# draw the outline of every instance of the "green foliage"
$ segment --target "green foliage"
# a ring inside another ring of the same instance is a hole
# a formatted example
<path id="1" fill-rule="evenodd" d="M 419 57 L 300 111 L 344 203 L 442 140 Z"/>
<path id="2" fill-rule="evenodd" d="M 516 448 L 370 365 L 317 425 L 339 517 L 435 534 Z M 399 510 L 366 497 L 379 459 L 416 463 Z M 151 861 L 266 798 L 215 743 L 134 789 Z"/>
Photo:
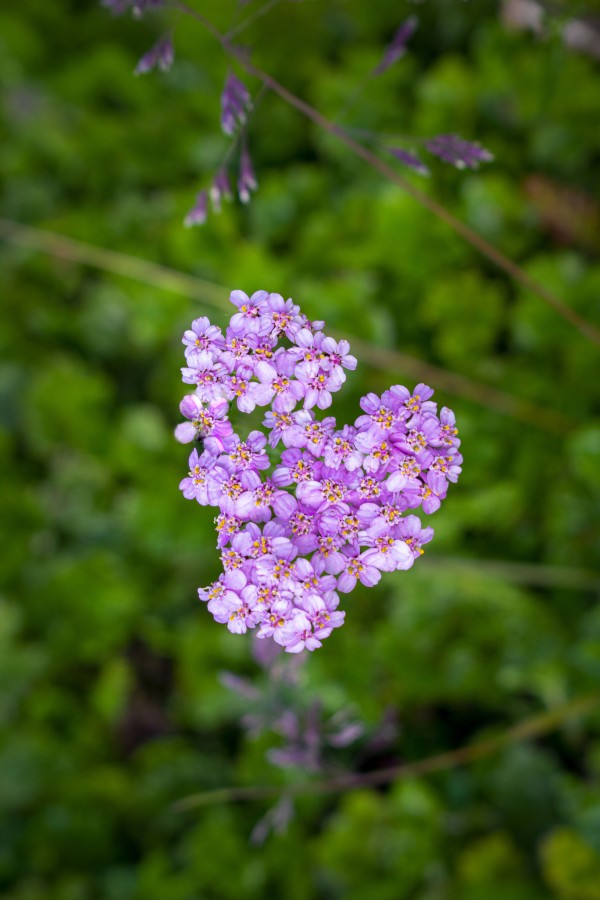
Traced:
<path id="1" fill-rule="evenodd" d="M 199 314 L 223 323 L 229 289 L 272 289 L 294 297 L 312 318 L 325 318 L 332 329 L 408 355 L 398 363 L 361 360 L 335 407 L 340 418 L 354 419 L 361 394 L 421 380 L 409 357 L 437 365 L 436 396 L 458 414 L 465 458 L 464 475 L 435 521 L 436 540 L 414 570 L 347 596 L 347 624 L 305 663 L 296 691 L 302 704 L 318 697 L 327 716 L 349 707 L 367 724 L 364 749 L 345 748 L 330 759 L 361 771 L 438 754 L 499 733 L 521 719 L 598 689 L 600 667 L 599 577 L 600 439 L 597 349 L 537 297 L 518 288 L 420 205 L 271 95 L 264 97 L 250 126 L 250 144 L 260 187 L 249 208 L 228 205 L 202 229 L 186 231 L 180 221 L 228 147 L 218 130 L 219 96 L 227 60 L 201 28 L 180 19 L 175 30 L 177 63 L 168 75 L 131 76 L 137 60 L 166 26 L 162 16 L 113 18 L 94 1 L 30 0 L 0 10 L 2 216 L 207 279 L 194 300 L 108 260 L 93 266 L 70 261 L 64 247 L 47 256 L 10 240 L 0 242 L 2 311 L 0 334 L 0 537 L 0 893 L 9 900 L 235 900 L 242 898 L 417 900 L 589 900 L 600 897 L 600 718 L 596 715 L 468 766 L 382 788 L 298 799 L 290 830 L 256 847 L 247 840 L 269 803 L 210 805 L 182 814 L 172 804 L 186 794 L 238 784 L 295 784 L 311 774 L 274 769 L 264 756 L 281 736 L 246 737 L 238 723 L 246 704 L 220 684 L 220 671 L 257 676 L 248 639 L 231 636 L 197 605 L 195 590 L 218 573 L 211 513 L 183 500 L 177 489 L 188 455 L 172 438 L 180 395 L 181 331 Z M 597 73 L 591 60 L 566 48 L 557 29 L 544 39 L 504 27 L 495 3 L 428 0 L 417 7 L 422 22 L 405 58 L 363 90 L 347 114 L 348 125 L 420 137 L 453 130 L 490 148 L 497 160 L 478 172 L 460 173 L 435 161 L 424 189 L 513 258 L 581 315 L 598 323 L 598 187 Z M 307 0 L 279 4 L 244 34 L 259 64 L 334 119 L 413 3 Z M 236 0 L 204 0 L 198 7 L 225 29 L 231 25 Z M 378 751 L 371 742 L 386 711 L 399 720 L 398 736 Z M 516 415 L 502 414 L 486 385 L 515 397 Z M 448 372 L 484 384 L 478 403 Z"/>

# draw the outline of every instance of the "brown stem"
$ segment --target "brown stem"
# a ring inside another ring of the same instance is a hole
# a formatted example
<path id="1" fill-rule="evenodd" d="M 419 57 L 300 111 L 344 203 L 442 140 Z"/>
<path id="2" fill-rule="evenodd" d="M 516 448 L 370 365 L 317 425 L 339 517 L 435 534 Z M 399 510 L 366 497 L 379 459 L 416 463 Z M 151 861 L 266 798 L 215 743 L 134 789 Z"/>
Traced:
<path id="1" fill-rule="evenodd" d="M 554 730 L 568 720 L 580 716 L 588 715 L 600 707 L 600 693 L 576 699 L 549 712 L 525 719 L 498 735 L 451 751 L 440 753 L 416 762 L 403 764 L 365 773 L 353 773 L 325 780 L 304 782 L 279 786 L 251 786 L 224 788 L 190 795 L 174 802 L 172 810 L 179 812 L 214 803 L 251 800 L 277 797 L 284 793 L 291 796 L 335 793 L 380 785 L 451 769 L 471 763 L 491 755 L 510 745 L 542 736 Z"/>
<path id="2" fill-rule="evenodd" d="M 226 53 L 234 57 L 247 72 L 260 80 L 275 93 L 328 133 L 336 137 L 352 151 L 388 179 L 397 185 L 444 222 L 495 265 L 545 302 L 589 340 L 600 345 L 600 330 L 557 297 L 543 285 L 529 275 L 518 265 L 480 235 L 453 215 L 435 200 L 416 187 L 380 158 L 371 150 L 350 136 L 343 127 L 332 122 L 315 108 L 293 93 L 267 73 L 252 63 L 241 49 L 237 48 L 203 15 L 182 2 L 174 2 L 174 6 L 199 21 L 221 45 Z"/>

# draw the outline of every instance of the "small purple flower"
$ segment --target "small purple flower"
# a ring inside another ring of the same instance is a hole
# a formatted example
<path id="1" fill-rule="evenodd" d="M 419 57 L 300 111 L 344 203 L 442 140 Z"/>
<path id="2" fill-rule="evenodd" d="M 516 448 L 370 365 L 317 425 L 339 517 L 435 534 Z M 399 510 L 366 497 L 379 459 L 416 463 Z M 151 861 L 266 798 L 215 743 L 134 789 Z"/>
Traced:
<path id="1" fill-rule="evenodd" d="M 285 530 L 281 525 L 273 521 L 266 523 L 262 530 L 258 525 L 253 522 L 246 524 L 243 531 L 239 532 L 232 541 L 232 546 L 237 552 L 250 559 L 256 559 L 269 554 L 273 554 L 279 557 L 291 559 L 296 553 L 290 540 L 284 536 Z"/>
<path id="2" fill-rule="evenodd" d="M 183 336 L 182 341 L 186 348 L 185 350 L 186 356 L 191 352 L 203 350 L 210 351 L 216 358 L 225 346 L 225 341 L 221 329 L 217 326 L 211 325 L 210 320 L 206 317 L 201 317 L 196 319 L 192 322 L 191 329 L 185 331 Z"/>
<path id="3" fill-rule="evenodd" d="M 257 634 L 257 638 L 273 637 L 276 642 L 280 643 L 277 639 L 277 635 L 283 628 L 287 624 L 290 611 L 290 604 L 288 600 L 281 598 L 271 603 L 263 616 L 261 626 Z"/>
<path id="4" fill-rule="evenodd" d="M 304 396 L 305 389 L 302 383 L 280 372 L 281 366 L 276 367 L 264 361 L 257 364 L 255 373 L 260 383 L 252 385 L 251 397 L 256 405 L 263 406 L 272 403 L 273 412 L 290 413 Z"/>
<path id="5" fill-rule="evenodd" d="M 306 554 L 311 552 L 317 547 L 318 536 L 316 532 L 316 518 L 313 512 L 299 505 L 289 518 L 288 523 L 288 528 L 291 539 L 300 554 Z"/>
<path id="6" fill-rule="evenodd" d="M 214 505 L 219 495 L 222 483 L 227 479 L 227 473 L 218 463 L 217 457 L 204 453 L 200 457 L 197 451 L 193 450 L 189 458 L 189 475 L 181 481 L 179 487 L 186 499 L 195 499 L 201 505 Z"/>
<path id="7" fill-rule="evenodd" d="M 222 168 L 218 171 L 213 180 L 209 193 L 215 212 L 219 213 L 221 210 L 221 201 L 223 197 L 230 201 L 232 197 L 232 191 L 228 175 L 226 170 Z"/>
<path id="8" fill-rule="evenodd" d="M 230 295 L 230 302 L 234 304 L 239 311 L 232 316 L 230 323 L 230 330 L 237 335 L 261 334 L 268 330 L 268 325 L 263 317 L 269 294 L 265 291 L 258 291 L 249 296 L 241 290 L 233 290 Z"/>
<path id="9" fill-rule="evenodd" d="M 208 351 L 202 351 L 190 353 L 187 360 L 190 365 L 182 368 L 183 381 L 188 384 L 197 384 L 197 393 L 201 400 L 209 402 L 218 398 L 222 392 L 223 379 L 226 373 L 226 369 L 221 363 L 216 361 Z"/>
<path id="10" fill-rule="evenodd" d="M 282 453 L 281 460 L 283 464 L 276 467 L 273 474 L 273 480 L 276 485 L 282 487 L 312 480 L 315 466 L 315 459 L 309 454 L 297 449 L 289 449 Z"/>
<path id="11" fill-rule="evenodd" d="M 292 514 L 297 504 L 295 498 L 287 492 L 279 489 L 268 479 L 252 490 L 243 492 L 236 501 L 234 508 L 234 514 L 241 518 L 256 522 L 268 521 L 271 517 L 271 507 L 277 516 L 287 518 Z"/>
<path id="12" fill-rule="evenodd" d="M 405 434 L 392 435 L 390 441 L 394 448 L 408 455 L 413 455 L 422 468 L 427 468 L 435 458 L 436 452 L 442 445 L 439 421 L 434 415 L 427 417 L 415 417 L 414 426 Z"/>
<path id="13" fill-rule="evenodd" d="M 341 551 L 345 543 L 345 539 L 340 535 L 327 534 L 318 536 L 315 551 L 311 559 L 312 566 L 317 574 L 321 575 L 324 571 L 331 575 L 336 575 L 344 569 L 345 557 Z"/>
<path id="14" fill-rule="evenodd" d="M 355 370 L 357 366 L 357 359 L 349 353 L 350 345 L 347 340 L 343 340 L 336 342 L 332 337 L 324 337 L 321 343 L 321 350 L 326 356 L 321 366 L 336 376 L 345 380 L 345 375 L 342 369 Z"/>
<path id="15" fill-rule="evenodd" d="M 313 627 L 314 632 L 320 639 L 324 639 L 330 635 L 334 628 L 341 627 L 344 621 L 345 613 L 334 608 L 333 606 L 326 603 L 323 598 L 315 594 L 310 594 L 301 600 L 302 608 Z"/>
<path id="16" fill-rule="evenodd" d="M 343 381 L 336 372 L 329 372 L 321 371 L 314 363 L 302 362 L 296 368 L 296 375 L 298 380 L 304 388 L 304 409 L 311 409 L 316 406 L 322 410 L 329 407 L 332 402 L 331 392 L 339 390 Z"/>
<path id="17" fill-rule="evenodd" d="M 404 541 L 395 539 L 390 532 L 384 532 L 375 537 L 364 535 L 361 542 L 371 548 L 362 555 L 363 562 L 384 571 L 394 571 L 398 569 L 409 569 L 413 564 L 414 559 L 410 550 Z"/>
<path id="18" fill-rule="evenodd" d="M 270 463 L 267 455 L 264 450 L 267 441 L 265 436 L 260 431 L 252 431 L 249 435 L 245 442 L 240 441 L 239 437 L 235 435 L 235 442 L 227 446 L 227 450 L 229 458 L 237 470 L 244 470 L 248 469 L 263 470 L 269 467 Z"/>
<path id="19" fill-rule="evenodd" d="M 459 453 L 453 451 L 447 455 L 437 456 L 434 460 L 430 467 L 430 471 L 437 471 L 444 475 L 447 481 L 456 483 L 462 470 L 461 465 L 464 457 Z"/>
<path id="20" fill-rule="evenodd" d="M 253 628 L 260 620 L 260 612 L 257 608 L 257 588 L 253 585 L 246 585 L 239 594 L 229 590 L 220 598 L 209 603 L 209 609 L 217 622 L 226 623 L 229 631 L 235 634 L 244 634 L 248 628 Z"/>
<path id="21" fill-rule="evenodd" d="M 441 500 L 445 498 L 447 489 L 447 481 L 445 475 L 438 471 L 431 470 L 427 472 L 425 483 L 422 489 L 422 506 L 423 510 L 426 514 L 430 514 L 438 510 L 441 504 Z"/>
<path id="22" fill-rule="evenodd" d="M 256 571 L 259 583 L 268 586 L 275 586 L 280 589 L 288 591 L 293 589 L 295 578 L 295 564 L 292 558 L 277 556 L 267 556 L 259 559 L 256 566 Z"/>
<path id="23" fill-rule="evenodd" d="M 327 508 L 327 506 L 340 503 L 344 501 L 349 491 L 349 486 L 344 475 L 335 470 L 326 470 L 320 479 L 301 483 L 297 486 L 296 493 L 298 500 L 310 509 L 320 512 Z"/>
<path id="24" fill-rule="evenodd" d="M 295 414 L 283 413 L 268 411 L 262 424 L 270 431 L 268 441 L 270 447 L 275 448 L 281 439 L 285 446 L 294 446 L 289 439 L 290 433 L 299 430 L 294 418 Z"/>
<path id="25" fill-rule="evenodd" d="M 228 459 L 221 457 L 219 462 L 225 469 L 227 463 L 234 471 L 229 471 L 228 476 L 220 486 L 219 496 L 217 502 L 221 511 L 227 515 L 233 515 L 239 518 L 235 510 L 236 502 L 243 493 L 247 491 L 253 491 L 260 483 L 260 476 L 253 470 L 248 470 L 240 472 L 235 470 Z"/>
<path id="26" fill-rule="evenodd" d="M 182 443 L 188 443 L 195 440 L 201 440 L 208 437 L 214 437 L 222 449 L 224 439 L 232 434 L 232 427 L 227 417 L 229 405 L 225 399 L 221 398 L 211 401 L 208 409 L 197 395 L 188 395 L 180 402 L 180 409 L 185 418 L 192 420 L 178 425 L 175 431 L 175 438 Z"/>
<path id="27" fill-rule="evenodd" d="M 251 106 L 251 100 L 250 95 L 244 84 L 234 74 L 228 74 L 221 97 L 221 126 L 224 133 L 228 135 L 233 135 L 238 127 L 246 122 L 247 112 Z"/>
<path id="28" fill-rule="evenodd" d="M 185 227 L 191 227 L 197 225 L 201 225 L 205 223 L 208 215 L 208 195 L 206 190 L 202 190 L 197 195 L 195 203 L 192 209 L 189 211 L 184 220 Z"/>
<path id="29" fill-rule="evenodd" d="M 365 456 L 362 463 L 365 472 L 372 473 L 386 470 L 389 463 L 393 456 L 394 451 L 392 445 L 386 440 L 370 432 L 362 432 L 356 435 L 355 441 L 357 449 Z"/>
<path id="30" fill-rule="evenodd" d="M 456 425 L 456 421 L 454 413 L 450 409 L 443 407 L 440 413 L 441 433 L 441 439 L 444 446 L 449 447 L 458 447 L 461 441 L 457 438 L 458 432 Z"/>
<path id="31" fill-rule="evenodd" d="M 321 641 L 314 635 L 313 631 L 312 624 L 306 613 L 299 610 L 294 613 L 292 618 L 279 631 L 275 633 L 274 638 L 276 642 L 283 646 L 288 653 L 298 653 L 305 649 L 312 651 L 322 646 Z"/>
<path id="32" fill-rule="evenodd" d="M 417 155 L 402 148 L 388 147 L 388 152 L 401 163 L 419 174 L 425 176 L 429 176 L 430 170 Z"/>
<path id="33" fill-rule="evenodd" d="M 286 302 L 281 295 L 270 293 L 268 300 L 268 307 L 274 335 L 278 336 L 279 334 L 283 333 L 292 341 L 299 327 L 297 320 L 299 308 L 290 298 Z"/>
<path id="34" fill-rule="evenodd" d="M 217 547 L 221 548 L 227 545 L 240 531 L 243 525 L 243 521 L 232 515 L 226 515 L 222 513 L 216 517 L 215 522 L 217 534 Z"/>
<path id="35" fill-rule="evenodd" d="M 141 57 L 134 71 L 135 75 L 145 74 L 157 67 L 164 71 L 168 71 L 171 67 L 174 57 L 173 43 L 169 34 L 161 38 L 154 46 Z"/>
<path id="36" fill-rule="evenodd" d="M 242 571 L 236 570 L 235 571 L 224 573 L 214 582 L 206 588 L 199 588 L 198 593 L 199 599 L 204 602 L 209 602 L 220 598 L 228 591 L 238 592 L 246 585 L 247 580 Z"/>
<path id="37" fill-rule="evenodd" d="M 383 504 L 368 503 L 364 503 L 357 512 L 357 517 L 366 529 L 369 535 L 374 536 L 390 531 L 403 521 L 403 506 L 391 500 Z"/>
<path id="38" fill-rule="evenodd" d="M 420 485 L 419 478 L 422 468 L 417 459 L 411 456 L 406 456 L 402 459 L 396 459 L 390 466 L 388 470 L 392 473 L 385 483 L 387 490 L 392 493 L 403 491 L 416 491 L 420 490 Z"/>
<path id="39" fill-rule="evenodd" d="M 382 60 L 375 69 L 373 73 L 376 76 L 380 75 L 386 71 L 399 59 L 406 53 L 406 44 L 415 31 L 418 25 L 418 20 L 415 16 L 411 16 L 399 27 L 388 46 L 386 48 Z"/>
<path id="40" fill-rule="evenodd" d="M 381 571 L 374 565 L 369 564 L 368 560 L 365 560 L 365 553 L 358 556 L 351 556 L 346 558 L 343 570 L 338 578 L 337 585 L 337 589 L 344 593 L 350 593 L 355 587 L 358 580 L 366 587 L 371 587 L 378 583 L 381 578 Z"/>
<path id="41" fill-rule="evenodd" d="M 425 146 L 429 152 L 459 169 L 469 168 L 477 169 L 482 162 L 488 162 L 493 160 L 493 155 L 478 143 L 467 141 L 454 134 L 443 134 L 426 141 Z"/>
<path id="42" fill-rule="evenodd" d="M 422 545 L 429 542 L 433 536 L 433 528 L 430 527 L 422 528 L 420 520 L 416 515 L 410 515 L 405 518 L 399 523 L 397 531 L 399 537 L 407 544 L 415 559 L 419 558 L 424 552 Z"/>
<path id="43" fill-rule="evenodd" d="M 351 426 L 345 425 L 342 430 L 333 434 L 326 443 L 323 454 L 323 459 L 326 466 L 336 469 L 342 466 L 350 472 L 357 470 L 361 466 L 363 459 L 363 454 L 357 448 L 355 443 L 356 433 L 356 429 Z"/>
<path id="44" fill-rule="evenodd" d="M 242 144 L 242 148 L 240 158 L 239 174 L 237 187 L 240 201 L 245 204 L 249 202 L 250 198 L 251 192 L 257 189 L 258 185 L 254 172 L 246 141 L 244 140 Z"/>
<path id="45" fill-rule="evenodd" d="M 366 414 L 357 418 L 355 424 L 360 431 L 368 431 L 375 437 L 384 437 L 392 430 L 398 430 L 398 417 L 395 405 L 390 402 L 386 403 L 374 393 L 369 393 L 361 398 L 360 405 Z"/>
<path id="46" fill-rule="evenodd" d="M 412 393 L 405 387 L 401 385 L 395 385 L 385 392 L 384 397 L 388 403 L 394 407 L 402 419 L 410 419 L 410 417 L 420 413 L 436 414 L 436 404 L 429 399 L 434 394 L 433 389 L 423 383 L 419 383 Z"/>

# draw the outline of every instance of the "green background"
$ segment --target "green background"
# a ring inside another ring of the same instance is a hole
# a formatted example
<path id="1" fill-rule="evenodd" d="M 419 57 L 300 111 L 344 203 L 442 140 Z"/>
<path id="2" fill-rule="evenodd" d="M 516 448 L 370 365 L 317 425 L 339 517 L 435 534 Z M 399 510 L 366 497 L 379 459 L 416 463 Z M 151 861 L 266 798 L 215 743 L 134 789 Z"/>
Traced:
<path id="1" fill-rule="evenodd" d="M 600 675 L 599 538 L 600 444 L 598 349 L 537 297 L 518 287 L 416 202 L 271 94 L 262 100 L 250 124 L 250 148 L 260 186 L 249 207 L 229 205 L 200 229 L 184 230 L 182 219 L 228 149 L 219 129 L 219 97 L 228 61 L 200 26 L 181 18 L 175 28 L 176 63 L 169 74 L 131 75 L 138 59 L 165 29 L 173 14 L 115 18 L 92 2 L 24 0 L 0 11 L 2 217 L 123 254 L 73 260 L 74 247 L 1 223 L 0 473 L 2 505 L 0 624 L 0 893 L 9 900 L 219 900 L 272 897 L 374 900 L 600 899 L 600 716 L 596 710 L 534 740 L 514 742 L 466 766 L 386 786 L 318 797 L 300 794 L 289 830 L 255 847 L 248 835 L 273 802 L 215 803 L 181 813 L 171 804 L 189 793 L 234 785 L 293 784 L 319 776 L 270 765 L 265 753 L 282 742 L 273 732 L 251 740 L 239 724 L 248 704 L 218 680 L 224 670 L 265 683 L 247 638 L 232 636 L 197 603 L 196 589 L 218 575 L 211 511 L 183 500 L 178 489 L 189 451 L 172 440 L 180 396 L 181 333 L 198 314 L 224 324 L 229 290 L 269 289 L 294 298 L 311 318 L 323 317 L 337 336 L 362 337 L 358 368 L 334 403 L 339 420 L 354 420 L 361 394 L 423 379 L 419 361 L 438 367 L 425 379 L 457 414 L 465 460 L 463 477 L 434 518 L 435 540 L 416 568 L 344 597 L 347 624 L 305 661 L 288 703 L 304 708 L 317 698 L 326 717 L 347 709 L 366 726 L 361 743 L 329 754 L 331 771 L 362 770 L 416 760 L 504 732 L 515 723 L 597 692 Z M 363 91 L 345 120 L 356 127 L 420 137 L 452 131 L 482 142 L 496 159 L 477 172 L 462 172 L 431 159 L 431 179 L 415 181 L 590 321 L 600 322 L 598 63 L 565 47 L 556 16 L 543 37 L 506 28 L 493 1 L 307 0 L 281 3 L 242 35 L 257 62 L 332 119 L 374 64 L 402 18 L 416 10 L 422 20 L 405 58 Z M 189 0 L 226 30 L 235 21 L 235 0 Z M 187 286 L 140 267 L 136 257 L 203 279 Z M 398 721 L 396 733 L 378 754 L 369 743 L 386 717 Z"/>

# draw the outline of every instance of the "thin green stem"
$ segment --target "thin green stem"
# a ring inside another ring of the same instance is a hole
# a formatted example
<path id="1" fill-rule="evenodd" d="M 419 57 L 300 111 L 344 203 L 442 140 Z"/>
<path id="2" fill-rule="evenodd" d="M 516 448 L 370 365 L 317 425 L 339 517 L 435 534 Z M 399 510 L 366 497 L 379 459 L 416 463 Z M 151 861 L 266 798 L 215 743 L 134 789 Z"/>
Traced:
<path id="1" fill-rule="evenodd" d="M 328 779 L 309 781 L 279 786 L 270 785 L 233 787 L 201 792 L 184 797 L 174 803 L 171 809 L 180 812 L 211 804 L 272 798 L 285 793 L 291 796 L 338 793 L 381 785 L 419 777 L 468 765 L 492 755 L 511 745 L 543 736 L 559 728 L 569 720 L 589 715 L 600 708 L 600 693 L 575 699 L 548 712 L 527 718 L 497 735 L 453 750 L 434 755 L 412 763 L 406 763 L 365 773 L 352 773 Z"/>
<path id="2" fill-rule="evenodd" d="M 228 308 L 226 288 L 213 282 L 187 275 L 176 270 L 125 254 L 92 245 L 58 234 L 0 218 L 0 237 L 19 245 L 77 263 L 93 266 L 105 271 L 135 279 L 152 287 L 181 294 L 224 312 Z M 395 350 L 378 347 L 351 335 L 343 334 L 349 339 L 363 361 L 375 369 L 404 373 L 418 381 L 432 381 L 451 394 L 458 396 L 551 434 L 561 435 L 576 425 L 572 420 L 555 411 L 540 407 L 533 403 L 467 377 L 447 370 Z"/>
<path id="3" fill-rule="evenodd" d="M 224 39 L 228 41 L 237 36 L 253 24 L 258 19 L 269 12 L 282 1 L 280 0 L 269 0 L 261 7 L 260 7 L 250 14 L 237 25 L 233 27 L 224 35 Z"/>
<path id="4" fill-rule="evenodd" d="M 219 42 L 225 53 L 235 58 L 247 73 L 256 77 L 289 104 L 321 128 L 342 142 L 357 156 L 361 158 L 386 178 L 397 185 L 446 224 L 501 270 L 552 307 L 558 315 L 568 322 L 589 340 L 600 346 L 600 330 L 557 297 L 543 285 L 529 275 L 516 263 L 451 213 L 439 203 L 410 182 L 368 148 L 356 140 L 342 127 L 329 120 L 315 108 L 289 90 L 269 74 L 252 63 L 243 51 L 232 45 L 210 20 L 183 2 L 178 0 L 173 5 L 193 17 Z"/>
<path id="5" fill-rule="evenodd" d="M 464 572 L 476 572 L 482 576 L 523 585 L 550 588 L 562 588 L 570 590 L 592 591 L 596 592 L 600 591 L 600 572 L 574 567 L 548 565 L 537 563 L 525 563 L 506 560 L 483 560 L 467 558 L 440 556 L 434 553 L 427 555 L 427 564 L 431 571 L 440 571 L 446 576 Z"/>

